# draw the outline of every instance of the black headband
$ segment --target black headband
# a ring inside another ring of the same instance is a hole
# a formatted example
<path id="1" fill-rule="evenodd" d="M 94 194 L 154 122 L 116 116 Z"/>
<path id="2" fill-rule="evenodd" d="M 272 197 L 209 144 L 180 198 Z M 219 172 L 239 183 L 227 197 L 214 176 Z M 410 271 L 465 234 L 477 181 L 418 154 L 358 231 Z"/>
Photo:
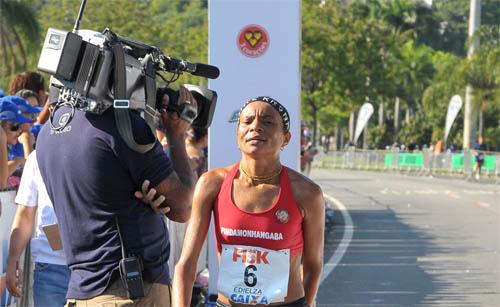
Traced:
<path id="1" fill-rule="evenodd" d="M 241 107 L 240 112 L 249 104 L 256 101 L 261 101 L 267 103 L 273 107 L 280 115 L 283 121 L 283 126 L 286 133 L 290 130 L 290 119 L 289 114 L 286 108 L 276 100 L 268 96 L 258 96 L 260 97 L 253 98 L 249 100 Z"/>

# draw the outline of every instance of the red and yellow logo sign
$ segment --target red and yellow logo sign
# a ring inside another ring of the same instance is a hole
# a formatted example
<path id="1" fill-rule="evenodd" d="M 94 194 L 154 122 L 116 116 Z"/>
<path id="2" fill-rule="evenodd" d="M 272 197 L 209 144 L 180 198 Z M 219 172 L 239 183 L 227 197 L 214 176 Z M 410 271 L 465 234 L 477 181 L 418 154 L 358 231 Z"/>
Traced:
<path id="1" fill-rule="evenodd" d="M 253 58 L 258 57 L 262 55 L 266 52 L 268 48 L 270 43 L 269 36 L 267 32 L 262 26 L 253 24 L 245 26 L 239 33 L 237 42 L 239 50 L 246 56 Z"/>

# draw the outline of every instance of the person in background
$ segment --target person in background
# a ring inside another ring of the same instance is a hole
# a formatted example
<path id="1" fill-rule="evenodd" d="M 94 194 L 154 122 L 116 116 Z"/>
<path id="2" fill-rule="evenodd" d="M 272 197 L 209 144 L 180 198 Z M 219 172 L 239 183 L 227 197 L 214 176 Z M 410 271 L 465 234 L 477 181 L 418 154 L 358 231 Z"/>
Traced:
<path id="1" fill-rule="evenodd" d="M 437 155 L 441 154 L 442 153 L 444 148 L 444 144 L 442 140 L 440 139 L 438 139 L 435 144 L 434 147 L 434 154 Z"/>
<path id="2" fill-rule="evenodd" d="M 311 139 L 312 136 L 308 126 L 301 122 L 301 141 L 300 164 L 300 168 L 302 173 L 308 176 L 311 170 L 311 165 L 315 155 L 318 153 L 316 148 L 314 148 Z"/>
<path id="3" fill-rule="evenodd" d="M 155 130 L 157 140 L 159 141 L 164 151 L 168 156 L 169 153 L 167 136 L 166 135 L 165 129 L 161 123 L 160 122 L 160 127 L 157 127 L 156 132 Z"/>
<path id="4" fill-rule="evenodd" d="M 15 75 L 13 79 L 9 85 L 9 89 L 8 91 L 9 95 L 14 95 L 21 90 L 26 89 L 33 91 L 38 97 L 38 106 L 43 107 L 43 109 L 36 120 L 36 123 L 41 124 L 45 123 L 49 117 L 50 112 L 48 108 L 49 107 L 48 96 L 45 85 L 44 77 L 39 73 L 31 71 L 27 71 Z"/>
<path id="5" fill-rule="evenodd" d="M 18 180 L 12 180 L 16 182 L 9 182 L 9 179 L 19 166 L 24 165 L 25 161 L 24 155 L 16 157 L 12 160 L 8 160 L 8 146 L 16 144 L 22 132 L 22 124 L 33 122 L 33 120 L 22 116 L 22 113 L 18 106 L 4 97 L 0 99 L 0 124 L 2 128 L 0 131 L 0 188 L 5 188 L 9 185 L 14 186 L 19 184 Z"/>
<path id="6" fill-rule="evenodd" d="M 484 163 L 484 153 L 487 149 L 482 136 L 479 136 L 478 141 L 473 147 L 474 151 L 473 152 L 475 160 L 474 171 L 476 180 L 480 180 L 482 166 Z"/>
<path id="7" fill-rule="evenodd" d="M 198 178 L 208 170 L 208 129 L 192 127 L 186 132 L 186 150 L 193 170 L 196 174 Z M 191 306 L 202 300 L 199 293 L 204 286 L 208 286 L 208 280 L 203 280 L 203 271 L 208 268 L 208 257 L 207 240 L 205 240 L 201 249 L 196 268 L 197 277 L 193 287 L 193 295 L 191 301 Z M 171 264 L 175 266 L 180 258 L 181 253 L 186 231 L 189 223 L 181 224 L 174 222 L 170 222 L 182 228 L 181 232 L 175 231 L 171 234 L 171 240 L 175 240 L 178 245 L 178 251 L 174 254 L 173 252 Z M 174 272 L 175 268 L 171 271 Z M 173 238 L 175 235 L 176 239 Z"/>
<path id="8" fill-rule="evenodd" d="M 24 89 L 17 92 L 16 95 L 21 97 L 28 101 L 31 106 L 39 108 L 38 107 L 41 103 L 37 94 L 33 91 L 26 89 Z M 43 124 L 43 123 L 39 122 L 35 122 L 32 126 L 31 124 L 30 130 L 31 134 L 35 137 L 35 141 Z M 41 107 L 39 113 L 41 112 L 45 112 L 46 110 L 42 108 Z"/>
<path id="9" fill-rule="evenodd" d="M 418 152 L 418 146 L 415 141 L 414 139 L 411 139 L 407 147 L 408 151 L 409 152 L 411 153 L 417 150 Z"/>
<path id="10" fill-rule="evenodd" d="M 22 279 L 23 274 L 19 269 L 23 264 L 18 262 L 31 237 L 31 255 L 35 264 L 33 287 L 34 307 L 56 306 L 65 306 L 66 296 L 70 275 L 60 241 L 55 213 L 39 171 L 35 151 L 28 156 L 24 169 L 17 195 L 15 201 L 18 205 L 15 218 L 11 229 L 10 244 L 7 261 L 6 281 L 9 292 L 16 297 L 20 297 L 24 287 Z M 32 239 L 33 228 L 36 219 L 35 233 Z"/>
<path id="11" fill-rule="evenodd" d="M 191 127 L 187 132 L 186 143 L 186 147 L 187 153 L 191 162 L 191 166 L 198 176 L 198 177 L 207 171 L 208 161 L 206 152 L 208 147 L 208 133 L 207 129 Z"/>
<path id="12" fill-rule="evenodd" d="M 2 99 L 8 101 L 15 103 L 21 111 L 24 117 L 29 118 L 35 120 L 37 115 L 42 111 L 42 108 L 34 106 L 28 100 L 34 101 L 32 100 L 37 97 L 33 91 L 27 90 L 22 90 L 17 93 L 21 95 L 17 96 L 7 96 Z M 26 159 L 33 150 L 35 145 L 35 137 L 32 132 L 33 123 L 25 123 L 22 127 L 22 132 L 18 139 L 18 143 L 12 146 L 11 150 L 17 153 L 21 153 Z"/>
<path id="13" fill-rule="evenodd" d="M 237 163 L 205 172 L 197 182 L 192 207 L 192 213 L 182 251 L 181 258 L 175 269 L 172 300 L 174 306 L 189 306 L 196 272 L 196 264 L 209 228 L 212 212 L 214 216 L 215 233 L 219 264 L 218 298 L 217 306 L 267 304 L 286 306 L 314 306 L 322 271 L 325 217 L 325 204 L 320 187 L 301 174 L 283 165 L 280 160 L 280 153 L 290 141 L 290 119 L 285 107 L 271 97 L 261 96 L 250 100 L 243 105 L 239 117 L 236 136 L 242 159 Z M 245 301 L 245 292 L 259 290 L 258 301 Z"/>
<path id="14" fill-rule="evenodd" d="M 189 158 L 191 167 L 197 176 L 198 179 L 207 169 L 208 160 L 206 155 L 206 151 L 208 144 L 208 133 L 207 129 L 190 127 L 186 132 L 186 138 L 185 142 L 186 146 L 186 151 Z M 169 265 L 171 270 L 171 275 L 173 275 L 176 265 L 180 257 L 187 227 L 189 222 L 185 223 L 178 223 L 174 221 L 168 220 L 167 224 L 169 229 L 170 240 L 171 248 Z M 201 256 L 198 261 L 197 268 L 197 274 L 205 268 L 206 268 L 207 262 L 207 257 L 206 242 L 202 249 Z"/>
<path id="15" fill-rule="evenodd" d="M 39 96 L 33 91 L 28 89 L 22 89 L 15 93 L 15 96 L 18 96 L 24 98 L 31 106 L 35 107 L 39 107 L 41 104 Z M 41 111 L 42 109 L 40 106 L 39 110 Z"/>

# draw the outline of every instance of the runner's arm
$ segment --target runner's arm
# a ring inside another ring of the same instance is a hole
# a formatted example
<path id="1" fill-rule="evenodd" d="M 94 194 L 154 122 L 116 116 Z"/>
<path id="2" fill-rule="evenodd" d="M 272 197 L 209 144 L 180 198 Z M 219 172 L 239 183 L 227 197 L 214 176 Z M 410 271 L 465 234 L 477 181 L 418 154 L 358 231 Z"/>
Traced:
<path id="1" fill-rule="evenodd" d="M 314 306 L 317 293 L 319 286 L 323 263 L 324 234 L 325 220 L 325 205 L 321 189 L 317 185 L 309 183 L 306 191 L 302 207 L 305 213 L 303 221 L 304 250 L 303 255 L 303 283 L 308 306 Z"/>
<path id="2" fill-rule="evenodd" d="M 173 285 L 172 306 L 189 306 L 191 299 L 193 285 L 195 280 L 197 261 L 208 231 L 210 222 L 213 205 L 219 191 L 222 181 L 221 176 L 216 169 L 203 174 L 199 179 L 195 189 L 192 208 L 192 215 L 186 233 L 180 259 L 176 266 L 173 281 Z"/>

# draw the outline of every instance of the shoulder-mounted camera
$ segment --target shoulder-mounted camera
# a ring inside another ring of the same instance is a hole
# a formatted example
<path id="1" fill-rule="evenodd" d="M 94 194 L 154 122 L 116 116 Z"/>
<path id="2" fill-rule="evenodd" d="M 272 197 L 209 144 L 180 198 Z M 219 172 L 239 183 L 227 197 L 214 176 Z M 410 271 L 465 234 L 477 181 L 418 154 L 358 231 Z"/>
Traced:
<path id="1" fill-rule="evenodd" d="M 189 122 L 195 127 L 208 128 L 211 123 L 217 99 L 216 91 L 192 85 L 185 85 L 197 101 L 197 107 L 177 102 L 178 92 L 169 88 L 169 82 L 158 73 L 163 71 L 175 74 L 171 80 L 176 80 L 179 74 L 186 72 L 199 76 L 213 79 L 218 77 L 220 71 L 217 67 L 200 63 L 193 63 L 168 56 L 157 48 L 135 40 L 117 35 L 107 28 L 101 33 L 88 30 L 79 30 L 79 24 L 87 0 L 83 0 L 73 31 L 70 32 L 49 28 L 43 46 L 37 69 L 52 75 L 50 87 L 50 101 L 54 113 L 58 107 L 66 106 L 95 114 L 101 114 L 113 107 L 115 111 L 116 122 L 121 135 L 130 147 L 139 152 L 144 152 L 152 148 L 153 144 L 146 146 L 137 144 L 129 135 L 131 130 L 128 111 L 135 110 L 144 118 L 153 131 L 159 125 L 160 119 L 161 98 L 165 94 L 169 95 L 170 101 L 168 111 L 178 113 L 180 117 Z M 159 75 L 168 85 L 157 89 L 156 77 Z M 65 127 L 54 126 L 51 119 L 52 130 L 61 130 Z"/>

